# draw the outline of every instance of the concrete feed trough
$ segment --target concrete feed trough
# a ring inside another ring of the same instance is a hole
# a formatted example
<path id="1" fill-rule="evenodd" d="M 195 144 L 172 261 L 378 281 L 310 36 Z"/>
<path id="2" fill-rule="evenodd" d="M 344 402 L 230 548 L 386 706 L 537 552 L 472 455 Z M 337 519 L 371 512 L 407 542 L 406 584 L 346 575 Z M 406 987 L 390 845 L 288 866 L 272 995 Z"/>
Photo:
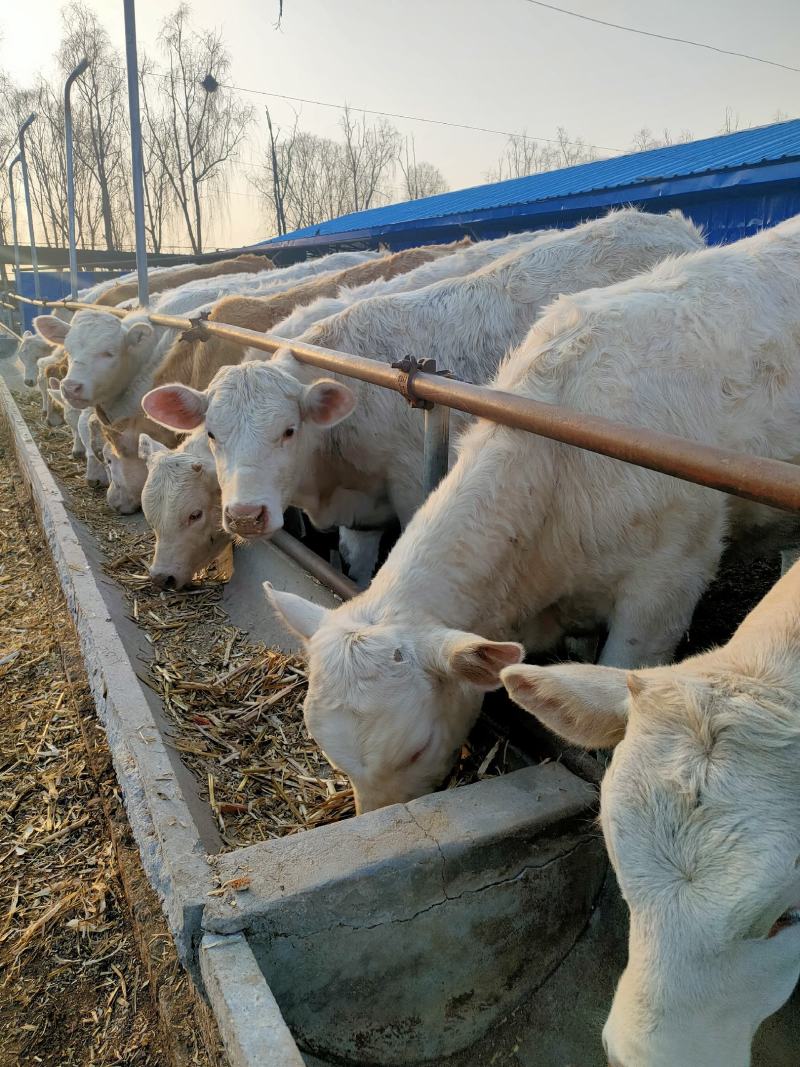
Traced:
<path id="1" fill-rule="evenodd" d="M 47 468 L 4 382 L 0 382 L 2 411 L 76 622 L 94 697 L 107 731 L 128 813 L 149 879 L 159 893 L 182 959 L 205 984 L 233 1064 L 439 1064 L 452 1054 L 463 1065 L 487 1062 L 477 1045 L 508 1013 L 546 987 L 587 926 L 607 868 L 602 843 L 593 822 L 595 790 L 558 763 L 539 765 L 332 825 L 224 853 L 211 815 L 193 777 L 164 738 L 169 728 L 156 696 L 138 681 L 133 664 L 147 647 L 116 587 L 100 574 L 100 555 L 92 534 L 69 513 L 60 487 Z M 243 553 L 224 604 L 232 620 L 268 643 L 287 643 L 260 603 L 260 583 L 264 578 L 330 606 L 335 599 L 271 545 Z M 0 360 L 0 372 L 13 389 L 18 381 L 10 360 Z M 599 1046 L 580 1063 L 603 1062 Z"/>

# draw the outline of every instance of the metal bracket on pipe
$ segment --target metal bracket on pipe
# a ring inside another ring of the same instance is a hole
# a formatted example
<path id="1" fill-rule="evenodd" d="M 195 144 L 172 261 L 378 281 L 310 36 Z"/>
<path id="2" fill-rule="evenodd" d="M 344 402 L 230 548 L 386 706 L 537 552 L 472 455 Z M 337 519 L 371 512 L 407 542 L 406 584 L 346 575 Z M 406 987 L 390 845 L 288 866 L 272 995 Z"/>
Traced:
<path id="1" fill-rule="evenodd" d="M 180 340 L 185 341 L 207 341 L 213 336 L 203 324 L 209 317 L 209 310 L 200 312 L 198 316 L 189 318 L 191 326 L 180 334 Z"/>
<path id="2" fill-rule="evenodd" d="M 391 364 L 392 368 L 401 371 L 401 375 L 399 379 L 399 392 L 414 409 L 431 410 L 434 406 L 432 402 L 418 397 L 414 389 L 414 380 L 416 376 L 420 372 L 448 378 L 453 378 L 452 373 L 447 369 L 437 370 L 435 358 L 425 358 L 418 360 L 413 356 L 408 356 L 402 360 Z"/>

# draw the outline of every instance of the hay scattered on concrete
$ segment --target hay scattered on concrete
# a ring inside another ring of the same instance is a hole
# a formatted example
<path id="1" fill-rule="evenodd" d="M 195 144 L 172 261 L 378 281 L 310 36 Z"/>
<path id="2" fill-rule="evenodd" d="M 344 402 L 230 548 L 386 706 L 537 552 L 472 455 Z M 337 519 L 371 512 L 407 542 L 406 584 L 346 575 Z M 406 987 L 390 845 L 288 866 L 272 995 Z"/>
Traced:
<path id="1" fill-rule="evenodd" d="M 201 795 L 210 803 L 224 844 L 232 848 L 338 821 L 354 814 L 353 794 L 347 778 L 331 768 L 305 730 L 301 711 L 307 683 L 302 661 L 250 640 L 247 633 L 232 625 L 221 605 L 221 585 L 209 573 L 197 588 L 177 593 L 155 592 L 146 569 L 152 550 L 152 536 L 130 531 L 106 505 L 104 492 L 90 489 L 83 477 L 83 466 L 70 457 L 71 438 L 66 427 L 50 428 L 42 422 L 36 401 L 21 398 L 27 422 L 47 462 L 66 487 L 71 509 L 94 533 L 106 556 L 105 570 L 125 591 L 132 619 L 141 627 L 152 650 L 152 659 L 138 670 L 139 678 L 159 695 L 171 722 L 170 742 L 198 780 Z M 508 742 L 487 732 L 479 741 L 465 745 L 447 784 L 448 789 L 509 770 Z"/>
<path id="2" fill-rule="evenodd" d="M 74 686 L 65 673 L 65 654 L 78 669 L 81 663 L 66 609 L 58 600 L 56 579 L 34 523 L 19 519 L 28 505 L 18 500 L 13 487 L 16 470 L 0 435 L 0 704 L 0 870 L 0 1063 L 45 1065 L 127 1064 L 133 1067 L 159 1067 L 163 1062 L 147 976 L 137 955 L 111 842 L 104 827 L 102 793 L 109 781 L 98 781 L 83 741 L 78 709 L 91 707 L 87 686 Z"/>

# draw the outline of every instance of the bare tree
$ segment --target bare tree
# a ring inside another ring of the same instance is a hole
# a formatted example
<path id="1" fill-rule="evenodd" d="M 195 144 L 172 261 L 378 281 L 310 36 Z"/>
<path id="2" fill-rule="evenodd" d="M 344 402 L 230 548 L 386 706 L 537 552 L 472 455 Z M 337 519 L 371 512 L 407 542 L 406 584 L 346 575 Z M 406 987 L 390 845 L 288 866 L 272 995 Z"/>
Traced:
<path id="1" fill-rule="evenodd" d="M 149 79 L 154 76 L 158 77 L 154 62 L 144 53 L 140 62 L 139 78 L 140 82 L 142 157 L 145 216 L 145 229 L 151 250 L 157 253 L 162 250 L 166 230 L 175 212 L 176 205 L 174 191 L 170 176 L 171 142 L 167 117 L 158 105 L 158 94 L 148 94 Z"/>
<path id="2" fill-rule="evenodd" d="M 597 159 L 597 154 L 595 148 L 587 143 L 580 137 L 571 139 L 565 127 L 558 126 L 557 130 L 556 139 L 561 166 L 571 166 L 593 161 Z"/>
<path id="3" fill-rule="evenodd" d="M 740 116 L 729 104 L 725 109 L 723 123 L 719 133 L 726 134 L 738 131 L 741 127 Z"/>
<path id="4" fill-rule="evenodd" d="M 417 162 L 414 138 L 405 140 L 402 152 L 399 157 L 399 163 L 403 179 L 403 186 L 401 192 L 401 199 L 408 200 L 414 200 L 436 195 L 446 192 L 450 189 L 440 170 L 432 164 L 425 161 Z"/>
<path id="5" fill-rule="evenodd" d="M 562 164 L 558 148 L 553 144 L 541 143 L 529 137 L 524 133 L 517 135 L 513 135 L 509 137 L 493 169 L 486 173 L 487 180 L 493 182 L 508 180 L 556 169 Z"/>
<path id="6" fill-rule="evenodd" d="M 63 108 L 52 87 L 40 76 L 34 91 L 35 103 L 33 107 L 37 114 L 37 121 L 32 124 L 26 137 L 26 153 L 31 179 L 30 184 L 32 205 L 38 218 L 37 241 L 50 245 L 65 246 L 67 242 L 67 209 L 63 192 L 66 182 L 66 169 Z"/>
<path id="7" fill-rule="evenodd" d="M 150 123 L 151 144 L 170 183 L 194 253 L 203 251 L 205 208 L 219 194 L 224 168 L 241 142 L 252 119 L 252 108 L 242 104 L 223 84 L 230 72 L 230 57 L 219 34 L 211 31 L 194 32 L 189 26 L 189 5 L 181 4 L 164 22 L 159 40 L 167 62 L 164 76 L 159 78 L 157 90 L 165 121 Z M 157 112 L 155 102 L 151 100 L 147 105 L 152 116 Z"/>
<path id="8" fill-rule="evenodd" d="M 297 115 L 292 134 L 285 149 L 280 143 L 280 131 L 273 126 L 272 118 L 268 107 L 265 108 L 269 138 L 268 185 L 266 189 L 258 185 L 259 177 L 254 182 L 271 205 L 274 214 L 276 231 L 279 236 L 287 233 L 286 212 L 286 201 L 291 172 L 294 142 L 297 129 Z"/>
<path id="9" fill-rule="evenodd" d="M 634 151 L 647 151 L 659 145 L 654 137 L 651 130 L 647 127 L 643 127 L 634 133 L 632 140 Z"/>
<path id="10" fill-rule="evenodd" d="M 88 70 L 75 84 L 76 103 L 73 108 L 74 119 L 76 170 L 82 167 L 89 171 L 99 197 L 104 241 L 108 250 L 121 246 L 128 230 L 126 212 L 117 209 L 127 201 L 130 184 L 130 169 L 128 157 L 125 76 L 120 55 L 111 45 L 107 32 L 100 23 L 96 14 L 80 0 L 75 0 L 63 9 L 62 18 L 65 34 L 58 52 L 59 65 L 66 75 L 84 56 L 91 62 Z"/>
<path id="11" fill-rule="evenodd" d="M 375 198 L 381 196 L 388 199 L 389 195 L 386 187 L 392 179 L 398 154 L 400 138 L 398 130 L 383 118 L 371 126 L 367 124 L 365 114 L 359 120 L 355 119 L 349 108 L 345 106 L 340 124 L 344 137 L 344 161 L 351 194 L 351 211 L 361 211 L 371 207 Z"/>
<path id="12" fill-rule="evenodd" d="M 348 213 L 369 208 L 377 198 L 393 200 L 394 191 L 391 179 L 397 162 L 401 164 L 407 186 L 401 193 L 401 198 L 410 198 L 407 189 L 413 189 L 417 197 L 447 189 L 441 174 L 429 164 L 416 162 L 407 148 L 405 160 L 397 160 L 401 142 L 399 132 L 384 120 L 370 126 L 364 119 L 357 122 L 346 108 L 342 120 L 343 142 L 321 137 L 300 129 L 297 115 L 291 128 L 282 129 L 274 123 L 271 114 L 267 111 L 268 146 L 263 171 L 249 175 L 250 182 L 263 198 L 270 224 L 280 234 Z"/>

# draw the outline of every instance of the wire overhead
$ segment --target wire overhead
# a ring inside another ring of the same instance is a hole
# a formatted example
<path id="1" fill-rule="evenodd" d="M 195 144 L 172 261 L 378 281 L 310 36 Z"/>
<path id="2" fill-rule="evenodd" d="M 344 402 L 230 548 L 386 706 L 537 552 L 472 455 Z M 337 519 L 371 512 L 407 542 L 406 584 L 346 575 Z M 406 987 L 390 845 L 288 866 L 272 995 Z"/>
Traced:
<path id="1" fill-rule="evenodd" d="M 526 3 L 595 24 L 655 39 L 686 45 L 711 51 L 717 53 L 747 60 L 793 72 L 800 73 L 800 68 L 768 59 L 741 52 L 726 49 L 710 44 L 680 37 L 662 34 L 604 20 L 538 0 L 524 0 Z"/>
<path id="2" fill-rule="evenodd" d="M 556 138 L 536 136 L 432 118 L 358 107 L 293 96 L 270 91 L 253 89 L 229 84 L 220 83 L 221 87 L 241 92 L 341 110 L 347 107 L 350 111 L 384 117 L 425 123 L 498 135 L 508 138 L 516 138 L 529 141 L 538 141 L 556 144 L 564 143 L 584 146 L 612 153 L 620 153 L 621 149 L 602 146 L 581 141 L 568 140 L 562 141 Z"/>
<path id="3" fill-rule="evenodd" d="M 239 86 L 228 83 L 217 83 L 217 87 L 240 92 L 320 106 L 342 111 L 346 109 L 360 113 L 468 130 L 534 142 L 538 141 L 556 144 L 573 144 L 617 154 L 625 150 L 574 140 L 564 140 L 490 128 L 420 116 L 389 112 L 376 109 L 369 109 L 350 105 L 293 96 L 282 93 Z M 144 77 L 167 78 L 170 76 L 154 71 L 144 71 Z"/>

